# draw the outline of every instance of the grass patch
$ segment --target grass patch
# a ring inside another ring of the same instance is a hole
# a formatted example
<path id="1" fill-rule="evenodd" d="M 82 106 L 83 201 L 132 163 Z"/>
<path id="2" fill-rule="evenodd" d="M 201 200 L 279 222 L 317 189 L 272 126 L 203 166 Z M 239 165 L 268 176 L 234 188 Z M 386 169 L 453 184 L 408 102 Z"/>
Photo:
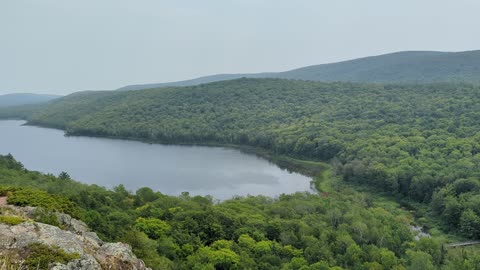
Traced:
<path id="1" fill-rule="evenodd" d="M 22 223 L 26 221 L 26 220 L 20 217 L 16 216 L 0 216 L 0 223 L 6 224 L 9 225 L 17 225 Z"/>
<path id="2" fill-rule="evenodd" d="M 19 262 L 11 260 L 12 259 L 6 256 L 0 256 L 0 270 L 26 270 L 26 268 L 23 264 L 23 262 Z"/>
<path id="3" fill-rule="evenodd" d="M 27 255 L 24 263 L 28 268 L 33 269 L 48 269 L 49 265 L 56 263 L 60 263 L 65 264 L 72 260 L 81 258 L 78 253 L 68 253 L 58 247 L 52 247 L 39 243 L 33 243 L 28 246 L 26 251 Z"/>

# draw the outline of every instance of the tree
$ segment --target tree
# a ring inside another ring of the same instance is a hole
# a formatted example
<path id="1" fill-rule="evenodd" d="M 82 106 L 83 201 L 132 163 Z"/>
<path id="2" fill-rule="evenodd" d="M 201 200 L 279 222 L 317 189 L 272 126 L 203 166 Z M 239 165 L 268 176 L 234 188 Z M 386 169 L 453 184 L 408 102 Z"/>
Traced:
<path id="1" fill-rule="evenodd" d="M 136 220 L 135 224 L 135 228 L 140 231 L 143 232 L 149 236 L 149 238 L 156 239 L 158 239 L 164 236 L 169 232 L 171 228 L 169 224 L 164 221 L 154 218 L 143 218 L 141 217 Z"/>
<path id="2" fill-rule="evenodd" d="M 142 202 L 136 204 L 143 204 L 148 202 L 152 202 L 159 198 L 159 194 L 154 192 L 151 188 L 146 187 L 142 187 L 136 191 L 137 198 Z"/>
<path id="3" fill-rule="evenodd" d="M 236 253 L 231 250 L 222 248 L 217 250 L 214 250 L 209 247 L 204 247 L 199 249 L 196 253 L 188 257 L 188 261 L 191 269 L 214 269 L 218 270 L 229 269 L 234 269 L 238 265 L 240 261 L 240 257 Z M 197 268 L 201 266 L 201 268 Z"/>
<path id="4" fill-rule="evenodd" d="M 304 269 L 308 264 L 306 260 L 304 258 L 300 257 L 293 257 L 287 267 L 284 268 L 286 269 L 290 269 L 295 270 Z"/>
<path id="5" fill-rule="evenodd" d="M 64 171 L 63 171 L 59 174 L 58 178 L 62 179 L 63 180 L 69 180 L 71 179 L 68 173 Z"/>
<path id="6" fill-rule="evenodd" d="M 256 241 L 247 234 L 242 234 L 238 239 L 238 244 L 242 247 L 250 251 L 252 251 L 255 247 Z"/>
<path id="7" fill-rule="evenodd" d="M 449 225 L 451 229 L 452 229 L 456 228 L 459 222 L 460 217 L 462 213 L 462 205 L 458 202 L 456 198 L 450 196 L 446 198 L 445 209 L 442 214 L 442 216 L 447 224 Z"/>
<path id="8" fill-rule="evenodd" d="M 168 259 L 164 258 L 157 254 L 157 243 L 153 240 L 149 239 L 144 233 L 133 230 L 126 233 L 121 239 L 125 242 L 130 244 L 134 253 L 145 261 L 146 264 L 155 269 L 168 269 L 173 265 Z"/>
<path id="9" fill-rule="evenodd" d="M 351 269 L 355 266 L 360 265 L 362 261 L 362 257 L 364 254 L 361 248 L 356 244 L 353 244 L 348 247 L 344 256 L 344 259 L 345 265 L 350 267 Z"/>
<path id="10" fill-rule="evenodd" d="M 432 256 L 432 262 L 437 266 L 443 263 L 444 252 L 442 244 L 438 240 L 428 237 L 421 237 L 416 244 L 416 248 L 417 250 L 425 252 Z"/>
<path id="11" fill-rule="evenodd" d="M 476 239 L 480 238 L 480 218 L 473 210 L 469 209 L 468 209 L 464 211 L 461 215 L 459 224 L 461 233 L 465 236 L 471 239 Z"/>
<path id="12" fill-rule="evenodd" d="M 393 252 L 387 249 L 382 248 L 380 251 L 380 259 L 381 265 L 385 267 L 387 269 L 392 269 L 396 264 L 397 266 L 397 258 Z"/>
<path id="13" fill-rule="evenodd" d="M 433 265 L 431 256 L 427 253 L 420 251 L 415 251 L 409 250 L 406 252 L 407 258 L 407 262 L 406 269 L 409 270 L 434 270 L 435 268 Z"/>

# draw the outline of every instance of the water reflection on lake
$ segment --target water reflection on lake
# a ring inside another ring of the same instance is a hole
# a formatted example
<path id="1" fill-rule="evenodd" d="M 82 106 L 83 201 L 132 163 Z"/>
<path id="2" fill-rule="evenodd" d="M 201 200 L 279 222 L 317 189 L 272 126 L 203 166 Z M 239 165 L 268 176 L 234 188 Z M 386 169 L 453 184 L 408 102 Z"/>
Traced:
<path id="1" fill-rule="evenodd" d="M 110 188 L 122 184 L 132 191 L 140 187 L 147 186 L 166 194 L 177 195 L 186 190 L 192 195 L 211 195 L 217 199 L 225 199 L 237 195 L 262 195 L 274 196 L 284 193 L 310 190 L 310 178 L 294 173 L 290 173 L 269 162 L 254 155 L 246 154 L 236 150 L 218 147 L 161 145 L 144 143 L 133 141 L 85 137 L 65 137 L 63 131 L 59 130 L 22 125 L 24 121 L 0 121 L 0 154 L 10 153 L 28 169 L 57 175 L 62 171 L 68 172 L 73 179 L 86 183 L 93 183 Z"/>

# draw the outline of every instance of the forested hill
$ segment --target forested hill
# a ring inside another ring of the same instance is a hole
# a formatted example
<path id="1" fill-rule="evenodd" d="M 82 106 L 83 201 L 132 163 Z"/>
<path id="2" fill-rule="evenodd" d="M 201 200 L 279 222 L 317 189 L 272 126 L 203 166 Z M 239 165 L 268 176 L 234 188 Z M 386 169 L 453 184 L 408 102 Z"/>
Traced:
<path id="1" fill-rule="evenodd" d="M 219 81 L 236 79 L 244 77 L 253 78 L 275 78 L 307 80 L 329 82 L 341 81 L 348 82 L 391 83 L 422 83 L 451 82 L 480 83 L 480 50 L 475 51 L 457 52 L 415 51 L 408 51 L 362 58 L 335 63 L 310 66 L 284 72 L 279 72 L 248 74 L 220 74 L 183 81 L 167 83 L 132 85 L 121 88 L 118 90 L 133 90 L 172 86 L 188 86 Z"/>
<path id="2" fill-rule="evenodd" d="M 69 134 L 131 138 L 156 142 L 177 143 L 208 143 L 248 145 L 267 149 L 275 153 L 306 159 L 332 161 L 337 174 L 346 181 L 367 185 L 409 200 L 430 205 L 430 212 L 443 220 L 445 229 L 473 238 L 480 238 L 480 124 L 480 86 L 456 84 L 408 85 L 393 85 L 338 83 L 325 83 L 276 79 L 240 79 L 181 88 L 164 88 L 135 91 L 88 92 L 75 94 L 53 101 L 49 105 L 31 110 L 0 110 L 0 117 L 25 117 L 30 123 L 65 129 Z"/>
<path id="3" fill-rule="evenodd" d="M 37 207 L 31 219 L 66 229 L 83 228 L 69 219 L 58 220 L 59 213 L 53 215 L 52 211 L 64 212 L 84 221 L 104 240 L 129 243 L 135 254 L 154 270 L 215 269 L 256 269 L 260 270 L 289 269 L 316 270 L 369 269 L 419 269 L 470 270 L 480 263 L 480 253 L 474 249 L 442 249 L 445 239 L 437 237 L 425 237 L 415 240 L 409 228 L 412 220 L 410 213 L 399 208 L 380 206 L 367 195 L 347 189 L 324 196 L 305 193 L 282 195 L 275 199 L 261 196 L 238 197 L 216 204 L 211 197 L 191 196 L 186 192 L 177 197 L 165 195 L 145 187 L 131 194 L 122 185 L 110 190 L 93 185 L 81 184 L 70 179 L 67 173 L 62 173 L 57 177 L 30 171 L 10 156 L 0 156 L 0 197 L 8 195 L 7 202 L 12 205 Z M 45 227 L 21 217 L 12 216 L 10 208 L 2 207 L 0 213 L 0 228 L 8 232 L 1 238 L 15 241 L 15 235 L 10 231 L 21 231 L 23 237 L 43 237 L 38 245 L 25 247 L 18 256 L 9 257 L 12 252 L 27 241 L 12 245 L 10 241 L 1 241 L 0 256 L 1 269 L 47 269 L 37 267 L 56 262 L 64 262 L 81 256 L 49 248 L 41 243 L 54 243 L 50 238 L 57 237 L 65 249 L 69 234 L 41 234 Z M 107 257 L 109 263 L 103 269 L 138 269 L 125 261 L 132 255 L 124 255 L 121 249 Z M 93 248 L 96 238 L 90 232 L 79 235 L 75 242 L 88 247 L 87 252 L 104 252 L 113 249 Z M 72 266 L 59 269 L 98 269 L 90 267 L 93 263 L 82 264 L 77 260 Z M 99 260 L 105 260 L 105 256 L 95 257 Z M 29 230 L 37 232 L 28 235 Z M 88 241 L 80 242 L 86 236 Z"/>
<path id="4" fill-rule="evenodd" d="M 55 95 L 38 94 L 22 93 L 18 93 L 16 94 L 10 94 L 0 95 L 0 107 L 15 106 L 29 104 L 41 103 L 49 101 L 57 98 L 61 96 Z"/>

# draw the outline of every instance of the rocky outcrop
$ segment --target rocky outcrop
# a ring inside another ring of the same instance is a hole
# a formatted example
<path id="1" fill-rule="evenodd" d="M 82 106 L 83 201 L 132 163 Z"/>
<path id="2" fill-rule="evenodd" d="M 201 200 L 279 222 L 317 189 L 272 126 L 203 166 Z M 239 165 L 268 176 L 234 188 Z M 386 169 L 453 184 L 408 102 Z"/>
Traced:
<path id="1" fill-rule="evenodd" d="M 79 269 L 92 270 L 108 269 L 115 270 L 148 270 L 145 264 L 134 255 L 129 245 L 122 243 L 104 243 L 94 232 L 90 232 L 86 224 L 65 214 L 56 213 L 57 218 L 60 225 L 59 227 L 33 221 L 31 219 L 35 217 L 36 209 L 32 207 L 19 207 L 7 205 L 1 208 L 6 215 L 26 218 L 26 221 L 16 225 L 0 224 L 0 256 L 7 256 L 11 258 L 21 260 L 22 252 L 32 244 L 38 243 L 53 247 L 57 247 L 68 253 L 74 253 L 78 254 L 80 258 L 63 264 L 58 263 L 51 265 L 50 269 L 61 270 Z"/>

